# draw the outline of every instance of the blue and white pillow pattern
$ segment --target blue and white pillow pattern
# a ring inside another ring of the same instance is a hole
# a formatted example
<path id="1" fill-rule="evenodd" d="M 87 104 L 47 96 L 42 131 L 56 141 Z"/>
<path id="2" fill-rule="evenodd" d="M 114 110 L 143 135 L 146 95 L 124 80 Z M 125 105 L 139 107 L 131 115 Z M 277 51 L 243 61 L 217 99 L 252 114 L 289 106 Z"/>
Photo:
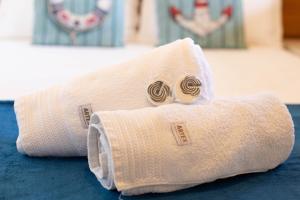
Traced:
<path id="1" fill-rule="evenodd" d="M 35 21 L 33 39 L 33 44 L 50 45 L 65 45 L 88 46 L 123 46 L 124 18 L 124 0 L 35 0 Z"/>
<path id="2" fill-rule="evenodd" d="M 159 43 L 162 44 L 168 43 L 180 38 L 191 37 L 204 48 L 244 48 L 243 14 L 242 9 L 242 0 L 157 0 L 157 7 L 159 31 Z"/>

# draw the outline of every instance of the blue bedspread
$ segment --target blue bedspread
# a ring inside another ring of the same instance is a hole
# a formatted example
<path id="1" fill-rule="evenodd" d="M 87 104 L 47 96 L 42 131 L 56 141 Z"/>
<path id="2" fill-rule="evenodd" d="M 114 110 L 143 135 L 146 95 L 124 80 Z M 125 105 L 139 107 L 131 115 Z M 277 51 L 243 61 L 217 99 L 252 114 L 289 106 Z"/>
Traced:
<path id="1" fill-rule="evenodd" d="M 18 132 L 15 116 L 13 109 L 13 102 L 0 102 L 0 200 L 13 199 L 70 199 L 74 200 L 78 199 L 82 199 L 86 200 L 91 199 L 108 200 L 118 199 L 121 195 L 115 191 L 107 191 L 101 187 L 93 174 L 89 170 L 86 158 L 69 158 L 65 159 L 55 158 L 32 158 L 22 155 L 17 152 L 15 143 Z M 189 189 L 177 192 L 166 194 L 157 194 L 145 195 L 134 197 L 125 197 L 121 196 L 122 199 L 178 199 L 187 200 L 194 199 L 200 200 L 231 199 L 252 200 L 256 199 L 269 200 L 300 200 L 300 140 L 298 136 L 300 133 L 300 106 L 292 105 L 289 108 L 293 116 L 296 129 L 296 142 L 294 150 L 289 160 L 275 170 L 265 173 L 243 175 L 202 185 Z"/>

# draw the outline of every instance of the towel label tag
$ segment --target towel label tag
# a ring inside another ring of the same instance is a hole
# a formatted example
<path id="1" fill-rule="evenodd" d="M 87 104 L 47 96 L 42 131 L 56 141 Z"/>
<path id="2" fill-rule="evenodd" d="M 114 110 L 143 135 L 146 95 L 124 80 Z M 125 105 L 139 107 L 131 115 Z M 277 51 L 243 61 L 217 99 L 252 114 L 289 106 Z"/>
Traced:
<path id="1" fill-rule="evenodd" d="M 179 146 L 182 146 L 191 144 L 191 142 L 186 125 L 184 122 L 175 122 L 171 124 L 171 127 L 173 135 L 174 136 L 176 141 Z"/>
<path id="2" fill-rule="evenodd" d="M 86 129 L 88 129 L 92 113 L 93 113 L 91 104 L 88 104 L 84 105 L 80 105 L 79 108 L 79 114 L 83 128 Z"/>

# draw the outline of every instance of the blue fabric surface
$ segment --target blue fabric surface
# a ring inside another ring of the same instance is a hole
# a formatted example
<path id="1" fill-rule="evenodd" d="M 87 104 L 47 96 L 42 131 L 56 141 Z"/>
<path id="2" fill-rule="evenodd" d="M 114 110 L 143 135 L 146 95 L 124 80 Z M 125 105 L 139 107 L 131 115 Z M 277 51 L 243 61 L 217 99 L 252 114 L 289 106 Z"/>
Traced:
<path id="1" fill-rule="evenodd" d="M 15 116 L 13 109 L 13 102 L 0 102 L 0 200 L 13 199 L 70 199 L 74 200 L 79 199 L 83 199 L 87 200 L 92 199 L 111 200 L 120 198 L 120 194 L 115 191 L 108 191 L 102 188 L 94 176 L 89 170 L 86 158 L 32 158 L 22 155 L 17 152 L 15 143 L 18 131 Z M 289 107 L 294 119 L 296 130 L 296 143 L 292 154 L 288 161 L 276 169 L 266 173 L 250 174 L 217 181 L 213 183 L 205 184 L 189 189 L 177 192 L 165 194 L 151 194 L 133 197 L 127 197 L 121 196 L 122 199 L 139 199 L 144 200 L 153 199 L 200 200 L 230 199 L 251 200 L 255 199 L 270 200 L 298 200 L 300 197 L 300 141 L 297 135 L 300 134 L 300 106 L 292 105 Z"/>

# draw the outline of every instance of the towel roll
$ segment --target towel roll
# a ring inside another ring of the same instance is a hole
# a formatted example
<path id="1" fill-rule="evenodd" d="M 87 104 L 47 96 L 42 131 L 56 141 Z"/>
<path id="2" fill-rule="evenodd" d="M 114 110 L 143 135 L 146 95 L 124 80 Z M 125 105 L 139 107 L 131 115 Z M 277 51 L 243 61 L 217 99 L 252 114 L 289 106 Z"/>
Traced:
<path id="1" fill-rule="evenodd" d="M 275 97 L 271 95 L 261 95 L 257 96 L 225 100 L 215 100 L 208 104 L 200 105 L 188 105 L 172 104 L 154 108 L 146 108 L 128 111 L 115 111 L 97 112 L 93 114 L 88 136 L 88 159 L 90 168 L 102 185 L 108 189 L 116 189 L 126 195 L 134 195 L 149 193 L 169 192 L 224 178 L 247 173 L 264 172 L 274 168 L 285 161 L 290 154 L 294 144 L 294 130 L 292 118 L 286 106 Z"/>
<path id="2" fill-rule="evenodd" d="M 20 98 L 15 101 L 15 108 L 19 129 L 19 135 L 17 141 L 17 147 L 20 152 L 32 156 L 87 156 L 87 135 L 90 116 L 94 111 L 99 110 L 105 111 L 123 109 L 135 109 L 149 106 L 166 104 L 175 101 L 173 97 L 173 89 L 176 82 L 183 74 L 193 75 L 199 79 L 202 84 L 200 89 L 201 91 L 197 99 L 196 103 L 204 102 L 212 98 L 212 85 L 210 69 L 201 49 L 190 39 L 184 39 L 155 49 L 146 54 L 127 62 L 113 66 L 100 69 L 95 72 L 85 76 L 77 78 L 66 84 L 58 86 L 27 96 Z M 149 87 L 152 85 L 156 87 Z"/>

